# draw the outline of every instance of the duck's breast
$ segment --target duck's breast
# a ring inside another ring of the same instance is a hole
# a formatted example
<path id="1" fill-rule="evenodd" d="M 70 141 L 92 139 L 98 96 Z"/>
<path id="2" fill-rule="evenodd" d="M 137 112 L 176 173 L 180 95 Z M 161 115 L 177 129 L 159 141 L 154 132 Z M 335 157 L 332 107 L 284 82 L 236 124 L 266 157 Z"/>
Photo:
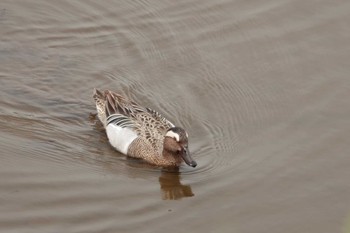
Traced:
<path id="1" fill-rule="evenodd" d="M 128 149 L 130 145 L 138 136 L 133 130 L 129 128 L 125 128 L 118 126 L 114 124 L 108 124 L 106 128 L 107 137 L 108 137 L 110 143 L 115 149 L 124 154 L 127 155 Z"/>

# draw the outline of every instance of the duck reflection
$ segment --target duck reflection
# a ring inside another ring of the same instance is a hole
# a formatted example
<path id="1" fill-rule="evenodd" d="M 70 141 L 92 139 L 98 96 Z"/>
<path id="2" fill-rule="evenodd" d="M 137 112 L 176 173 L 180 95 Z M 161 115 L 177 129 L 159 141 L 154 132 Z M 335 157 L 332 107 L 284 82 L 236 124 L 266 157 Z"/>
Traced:
<path id="1" fill-rule="evenodd" d="M 189 197 L 194 196 L 194 193 L 193 193 L 190 185 L 185 185 L 180 182 L 180 176 L 179 169 L 175 168 L 170 171 L 168 170 L 162 170 L 159 179 L 160 187 L 163 201 L 164 200 L 177 200 L 185 197 Z"/>
<path id="2" fill-rule="evenodd" d="M 158 179 L 160 186 L 161 196 L 163 200 L 178 200 L 185 197 L 190 197 L 195 196 L 190 185 L 186 185 L 181 183 L 181 173 L 178 168 L 164 168 L 160 170 L 160 175 Z M 127 157 L 128 165 L 129 167 L 141 169 L 145 169 L 147 170 L 160 168 L 153 165 L 145 163 L 141 160 L 136 159 Z M 133 176 L 137 177 L 137 175 L 135 176 L 135 170 L 132 170 Z M 129 169 L 129 174 L 131 172 Z"/>

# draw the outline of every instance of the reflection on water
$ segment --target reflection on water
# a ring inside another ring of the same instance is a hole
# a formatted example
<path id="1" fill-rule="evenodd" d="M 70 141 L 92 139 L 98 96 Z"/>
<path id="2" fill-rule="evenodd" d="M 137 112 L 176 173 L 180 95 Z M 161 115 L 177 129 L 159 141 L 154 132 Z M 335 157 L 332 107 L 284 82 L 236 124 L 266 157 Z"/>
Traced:
<path id="1" fill-rule="evenodd" d="M 124 160 L 124 155 L 116 155 L 116 158 L 111 158 L 111 156 L 96 158 L 109 172 L 116 174 L 122 173 L 127 175 L 132 178 L 138 178 L 145 179 L 157 176 L 159 176 L 158 180 L 159 182 L 161 194 L 161 199 L 166 200 L 178 200 L 182 198 L 195 196 L 189 184 L 182 184 L 181 179 L 181 173 L 179 168 L 161 168 L 145 163 L 143 160 L 127 157 Z"/>
<path id="2" fill-rule="evenodd" d="M 178 200 L 182 198 L 195 196 L 190 185 L 181 183 L 181 173 L 179 168 L 161 168 L 147 163 L 140 159 L 130 158 L 115 152 L 117 157 L 113 158 L 110 156 L 104 157 L 102 156 L 96 159 L 100 161 L 100 163 L 111 172 L 117 174 L 121 173 L 126 174 L 130 177 L 135 178 L 148 178 L 152 177 L 159 176 L 159 182 L 161 194 L 161 198 L 164 200 Z"/>
<path id="3" fill-rule="evenodd" d="M 162 195 L 162 199 L 167 200 L 176 200 L 180 199 L 184 197 L 190 197 L 194 196 L 194 193 L 193 193 L 190 185 L 185 185 L 180 182 L 180 174 L 178 170 L 179 169 L 175 170 L 171 172 L 162 170 L 161 174 L 159 178 L 160 187 Z"/>

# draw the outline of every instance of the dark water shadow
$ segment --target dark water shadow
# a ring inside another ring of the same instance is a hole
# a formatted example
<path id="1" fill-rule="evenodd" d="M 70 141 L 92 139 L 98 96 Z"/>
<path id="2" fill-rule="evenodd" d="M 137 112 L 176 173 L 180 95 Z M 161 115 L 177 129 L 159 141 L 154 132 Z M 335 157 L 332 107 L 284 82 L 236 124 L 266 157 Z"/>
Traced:
<path id="1" fill-rule="evenodd" d="M 194 196 L 194 194 L 190 185 L 185 185 L 180 182 L 181 178 L 180 173 L 178 168 L 177 168 L 170 172 L 162 169 L 159 179 L 160 187 L 163 201 L 164 200 L 177 200 L 186 197 L 190 197 Z"/>
<path id="2" fill-rule="evenodd" d="M 134 169 L 139 169 L 140 177 L 145 170 L 151 171 L 151 173 L 160 171 L 160 175 L 158 179 L 160 186 L 161 196 L 163 200 L 178 200 L 182 198 L 195 196 L 190 185 L 184 184 L 181 183 L 181 175 L 180 168 L 161 168 L 157 166 L 152 165 L 145 162 L 140 159 L 136 159 L 128 157 L 126 157 L 126 161 L 127 165 L 135 178 L 135 173 L 139 173 Z"/>

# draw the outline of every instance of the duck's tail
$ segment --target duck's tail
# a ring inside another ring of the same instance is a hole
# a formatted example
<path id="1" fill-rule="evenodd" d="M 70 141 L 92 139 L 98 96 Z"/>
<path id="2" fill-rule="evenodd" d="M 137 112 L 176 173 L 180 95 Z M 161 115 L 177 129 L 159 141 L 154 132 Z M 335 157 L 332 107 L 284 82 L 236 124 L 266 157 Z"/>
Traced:
<path id="1" fill-rule="evenodd" d="M 102 100 L 106 97 L 105 96 L 104 93 L 99 90 L 96 88 L 94 88 L 93 93 L 93 97 L 95 101 Z"/>
<path id="2" fill-rule="evenodd" d="M 94 87 L 93 96 L 93 97 L 95 101 L 97 112 L 98 117 L 103 125 L 106 126 L 106 120 L 105 103 L 106 97 L 104 93 L 95 88 Z"/>

